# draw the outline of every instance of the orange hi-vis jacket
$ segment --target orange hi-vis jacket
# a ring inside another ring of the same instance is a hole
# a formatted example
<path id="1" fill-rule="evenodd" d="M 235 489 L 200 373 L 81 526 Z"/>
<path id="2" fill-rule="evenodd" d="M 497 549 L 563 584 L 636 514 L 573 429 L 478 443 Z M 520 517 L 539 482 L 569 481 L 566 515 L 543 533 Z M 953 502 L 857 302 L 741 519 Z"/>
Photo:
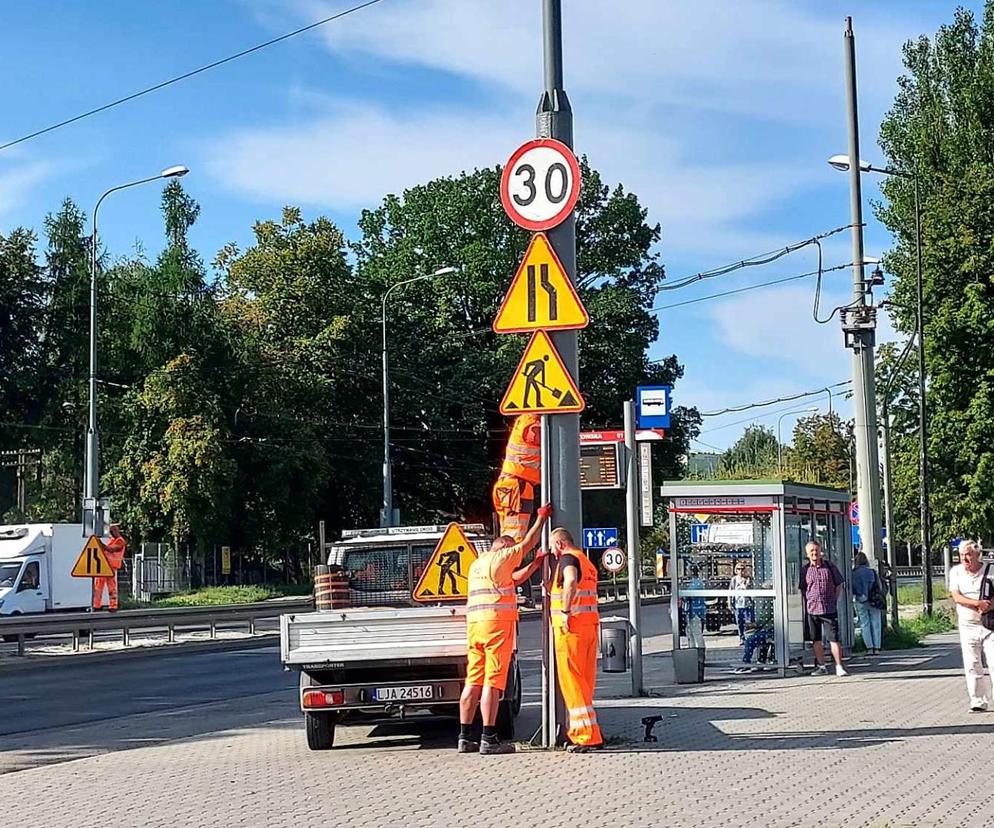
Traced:
<path id="1" fill-rule="evenodd" d="M 126 549 L 126 542 L 123 536 L 109 539 L 105 546 L 105 556 L 112 569 L 116 571 L 120 569 L 123 563 L 123 559 Z"/>
<path id="2" fill-rule="evenodd" d="M 467 622 L 471 624 L 482 621 L 494 621 L 514 624 L 518 619 L 518 609 L 516 591 L 511 575 L 519 564 L 522 556 L 519 545 L 515 545 L 499 551 L 482 553 L 470 567 L 468 577 Z"/>
<path id="3" fill-rule="evenodd" d="M 536 485 L 540 484 L 540 418 L 535 414 L 521 414 L 516 417 L 506 446 L 501 473 L 531 482 Z"/>
<path id="4" fill-rule="evenodd" d="M 581 566 L 576 590 L 570 612 L 573 627 L 595 626 L 599 623 L 597 583 L 598 579 L 598 570 L 585 554 L 577 549 L 571 549 L 569 553 L 576 556 Z M 563 587 L 560 575 L 557 570 L 551 593 L 551 609 L 553 626 L 566 629 L 566 616 L 563 605 Z"/>

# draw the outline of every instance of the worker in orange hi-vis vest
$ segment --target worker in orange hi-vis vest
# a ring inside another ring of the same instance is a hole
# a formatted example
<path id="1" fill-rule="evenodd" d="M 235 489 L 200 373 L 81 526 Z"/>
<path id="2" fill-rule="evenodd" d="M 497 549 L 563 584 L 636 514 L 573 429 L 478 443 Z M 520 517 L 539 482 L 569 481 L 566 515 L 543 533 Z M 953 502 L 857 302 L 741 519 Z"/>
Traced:
<path id="1" fill-rule="evenodd" d="M 481 553 L 471 565 L 468 572 L 467 631 L 467 671 L 464 689 L 460 698 L 460 731 L 457 748 L 459 753 L 479 753 L 485 755 L 515 753 L 514 745 L 500 740 L 496 725 L 501 695 L 505 690 L 515 645 L 518 612 L 516 586 L 526 581 L 542 564 L 542 556 L 537 556 L 530 564 L 522 566 L 524 556 L 538 544 L 541 531 L 552 510 L 551 503 L 538 508 L 538 518 L 519 543 L 504 535 L 495 539 L 488 552 Z M 482 736 L 478 742 L 471 731 L 478 708 L 482 719 Z"/>
<path id="2" fill-rule="evenodd" d="M 540 484 L 540 417 L 533 414 L 521 414 L 515 418 L 507 444 L 500 475 L 493 488 L 493 504 L 500 523 L 499 534 L 511 537 L 518 543 L 522 540 L 530 524 L 535 507 L 535 490 Z"/>
<path id="3" fill-rule="evenodd" d="M 105 546 L 105 557 L 114 571 L 112 575 L 94 578 L 93 599 L 93 610 L 102 610 L 103 593 L 106 588 L 109 601 L 109 608 L 110 612 L 116 612 L 119 606 L 118 599 L 117 571 L 121 568 L 127 546 L 126 541 L 121 533 L 119 524 L 111 524 L 109 528 L 111 539 Z"/>
<path id="4" fill-rule="evenodd" d="M 597 593 L 598 572 L 596 567 L 576 545 L 570 533 L 558 527 L 550 535 L 551 552 L 555 557 L 550 594 L 554 645 L 558 680 L 568 716 L 568 752 L 583 752 L 604 746 L 593 703 L 596 676 L 599 622 Z"/>

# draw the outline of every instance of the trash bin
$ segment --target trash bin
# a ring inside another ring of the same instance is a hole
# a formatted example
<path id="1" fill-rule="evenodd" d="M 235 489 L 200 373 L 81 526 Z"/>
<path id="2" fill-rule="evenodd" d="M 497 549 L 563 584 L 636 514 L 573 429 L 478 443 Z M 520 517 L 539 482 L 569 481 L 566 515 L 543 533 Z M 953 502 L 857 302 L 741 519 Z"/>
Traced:
<path id="1" fill-rule="evenodd" d="M 704 682 L 705 664 L 705 648 L 680 648 L 673 652 L 673 660 L 675 680 L 678 684 L 700 683 Z"/>
<path id="2" fill-rule="evenodd" d="M 623 617 L 608 617 L 601 619 L 600 632 L 601 670 L 607 673 L 622 673 L 627 671 L 629 627 L 629 621 Z"/>

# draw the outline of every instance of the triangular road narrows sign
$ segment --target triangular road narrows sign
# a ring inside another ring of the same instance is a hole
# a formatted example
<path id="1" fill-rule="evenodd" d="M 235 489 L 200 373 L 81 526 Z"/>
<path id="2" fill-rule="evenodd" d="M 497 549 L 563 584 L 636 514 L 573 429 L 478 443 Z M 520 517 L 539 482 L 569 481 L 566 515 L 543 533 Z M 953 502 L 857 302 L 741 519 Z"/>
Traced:
<path id="1" fill-rule="evenodd" d="M 507 415 L 527 412 L 551 414 L 581 412 L 585 406 L 583 398 L 547 334 L 543 331 L 535 331 L 509 385 L 500 406 L 500 412 Z"/>
<path id="2" fill-rule="evenodd" d="M 545 233 L 538 233 L 533 236 L 522 261 L 504 299 L 492 326 L 495 333 L 513 333 L 528 332 L 540 329 L 551 330 L 582 329 L 589 324 L 589 316 Z"/>
<path id="3" fill-rule="evenodd" d="M 428 561 L 412 594 L 413 599 L 420 602 L 433 603 L 445 601 L 464 600 L 468 595 L 468 581 L 469 567 L 478 556 L 474 547 L 459 524 L 454 522 L 449 524 Z"/>
<path id="4" fill-rule="evenodd" d="M 115 572 L 108 562 L 104 552 L 104 545 L 98 536 L 92 535 L 87 541 L 71 571 L 73 577 L 85 578 L 106 577 L 113 576 Z"/>

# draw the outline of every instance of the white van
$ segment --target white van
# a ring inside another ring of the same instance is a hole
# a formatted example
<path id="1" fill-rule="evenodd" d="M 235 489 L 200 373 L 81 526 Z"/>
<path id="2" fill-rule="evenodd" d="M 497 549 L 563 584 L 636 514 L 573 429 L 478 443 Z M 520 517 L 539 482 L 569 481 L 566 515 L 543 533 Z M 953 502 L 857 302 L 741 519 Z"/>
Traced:
<path id="1" fill-rule="evenodd" d="M 81 524 L 23 524 L 0 526 L 0 616 L 23 615 L 54 611 L 83 610 L 90 607 L 92 598 L 92 579 L 72 577 L 71 571 L 87 540 Z"/>

